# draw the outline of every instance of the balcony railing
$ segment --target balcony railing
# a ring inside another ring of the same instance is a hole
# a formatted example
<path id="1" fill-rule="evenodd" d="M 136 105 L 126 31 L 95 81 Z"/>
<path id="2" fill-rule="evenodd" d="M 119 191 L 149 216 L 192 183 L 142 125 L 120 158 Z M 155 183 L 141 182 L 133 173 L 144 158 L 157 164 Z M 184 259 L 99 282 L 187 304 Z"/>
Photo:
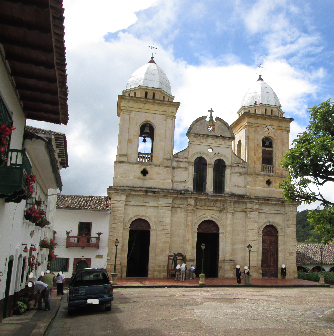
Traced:
<path id="1" fill-rule="evenodd" d="M 141 162 L 152 162 L 153 158 L 153 154 L 151 153 L 138 153 L 138 161 Z"/>
<path id="2" fill-rule="evenodd" d="M 66 245 L 67 249 L 69 247 L 83 247 L 81 248 L 88 247 L 94 247 L 99 248 L 100 237 L 80 236 L 67 236 Z"/>
<path id="3" fill-rule="evenodd" d="M 273 174 L 274 172 L 274 167 L 275 166 L 271 165 L 262 164 L 261 168 L 261 172 L 267 173 L 269 174 Z"/>
<path id="4" fill-rule="evenodd" d="M 0 166 L 0 198 L 5 198 L 5 202 L 14 202 L 18 203 L 25 198 L 26 192 L 26 174 L 31 174 L 31 164 L 29 159 L 26 153 L 25 149 L 20 150 L 16 149 L 8 149 L 8 161 Z"/>

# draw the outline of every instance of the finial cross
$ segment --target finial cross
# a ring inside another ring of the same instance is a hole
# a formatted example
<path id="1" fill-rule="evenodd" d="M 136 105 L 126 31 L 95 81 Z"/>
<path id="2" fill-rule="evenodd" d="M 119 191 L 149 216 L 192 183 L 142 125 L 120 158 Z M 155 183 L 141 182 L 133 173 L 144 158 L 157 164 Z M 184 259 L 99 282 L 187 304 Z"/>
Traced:
<path id="1" fill-rule="evenodd" d="M 208 111 L 210 114 L 210 120 L 212 120 L 213 119 L 212 114 L 214 111 L 213 112 L 212 108 L 209 110 Z"/>

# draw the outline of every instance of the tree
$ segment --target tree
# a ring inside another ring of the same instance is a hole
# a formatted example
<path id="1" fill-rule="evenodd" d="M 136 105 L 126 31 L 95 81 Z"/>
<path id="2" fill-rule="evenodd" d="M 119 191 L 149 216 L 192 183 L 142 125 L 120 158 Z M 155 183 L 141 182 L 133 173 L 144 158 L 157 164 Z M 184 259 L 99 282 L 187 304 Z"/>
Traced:
<path id="1" fill-rule="evenodd" d="M 308 204 L 319 201 L 323 209 L 319 211 L 309 211 L 308 219 L 314 227 L 316 231 L 324 237 L 322 241 L 327 244 L 334 236 L 334 202 L 325 198 L 322 192 L 323 187 L 330 182 L 334 182 L 334 107 L 330 99 L 310 109 L 310 122 L 307 128 L 303 133 L 299 134 L 293 142 L 293 147 L 285 156 L 282 162 L 282 166 L 289 171 L 289 177 L 283 181 L 280 185 L 283 191 L 283 197 L 287 200 L 301 202 Z"/>

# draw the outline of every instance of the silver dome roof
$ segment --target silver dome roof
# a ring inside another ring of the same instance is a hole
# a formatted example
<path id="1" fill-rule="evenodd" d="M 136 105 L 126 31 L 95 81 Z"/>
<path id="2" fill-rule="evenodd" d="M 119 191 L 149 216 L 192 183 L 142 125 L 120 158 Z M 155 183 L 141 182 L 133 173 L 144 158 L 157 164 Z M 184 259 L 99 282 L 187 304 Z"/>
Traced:
<path id="1" fill-rule="evenodd" d="M 260 74 L 259 78 L 247 92 L 244 97 L 241 103 L 241 106 L 248 106 L 256 104 L 265 104 L 277 106 L 281 106 L 280 102 L 276 94 L 270 86 L 262 79 L 261 75 Z"/>
<path id="2" fill-rule="evenodd" d="M 162 69 L 157 65 L 152 57 L 150 61 L 146 64 L 134 72 L 130 78 L 127 83 L 126 89 L 135 88 L 139 86 L 144 86 L 154 88 L 159 88 L 163 90 L 167 93 L 171 95 L 171 88 L 170 83 L 166 75 Z"/>

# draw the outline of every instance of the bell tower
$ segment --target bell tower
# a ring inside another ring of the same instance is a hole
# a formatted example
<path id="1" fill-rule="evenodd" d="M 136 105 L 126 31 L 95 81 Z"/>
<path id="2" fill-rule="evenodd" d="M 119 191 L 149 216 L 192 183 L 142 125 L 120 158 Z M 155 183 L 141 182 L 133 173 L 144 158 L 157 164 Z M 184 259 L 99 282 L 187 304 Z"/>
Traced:
<path id="1" fill-rule="evenodd" d="M 180 103 L 174 102 L 169 81 L 162 69 L 156 64 L 152 55 L 150 61 L 133 73 L 128 82 L 126 88 L 118 98 L 117 114 L 120 119 L 117 153 L 114 169 L 114 175 L 113 186 L 119 186 L 147 187 L 172 189 L 172 164 L 175 121 L 176 114 Z"/>
<path id="2" fill-rule="evenodd" d="M 259 193 L 259 189 L 263 188 L 262 193 L 272 196 L 280 197 L 281 193 L 278 185 L 282 180 L 288 176 L 288 172 L 284 170 L 280 164 L 285 154 L 289 149 L 289 137 L 291 118 L 285 118 L 278 97 L 271 87 L 264 81 L 260 75 L 257 81 L 247 92 L 242 101 L 241 107 L 238 112 L 238 119 L 231 126 L 235 136 L 233 147 L 233 152 L 247 162 L 247 167 L 250 178 L 247 186 L 249 195 L 255 195 Z"/>

